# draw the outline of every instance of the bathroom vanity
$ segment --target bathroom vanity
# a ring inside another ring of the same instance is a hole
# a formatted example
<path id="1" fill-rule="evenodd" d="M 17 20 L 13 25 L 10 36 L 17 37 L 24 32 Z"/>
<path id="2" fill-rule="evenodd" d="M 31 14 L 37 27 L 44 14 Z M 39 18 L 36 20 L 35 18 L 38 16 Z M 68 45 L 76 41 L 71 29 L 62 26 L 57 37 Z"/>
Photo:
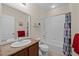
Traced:
<path id="1" fill-rule="evenodd" d="M 28 44 L 22 47 L 11 47 L 10 44 L 5 45 L 1 46 L 0 47 L 1 48 L 0 53 L 1 56 L 38 56 L 39 55 L 38 51 L 39 53 L 39 44 L 38 40 L 31 39 L 31 43 Z"/>

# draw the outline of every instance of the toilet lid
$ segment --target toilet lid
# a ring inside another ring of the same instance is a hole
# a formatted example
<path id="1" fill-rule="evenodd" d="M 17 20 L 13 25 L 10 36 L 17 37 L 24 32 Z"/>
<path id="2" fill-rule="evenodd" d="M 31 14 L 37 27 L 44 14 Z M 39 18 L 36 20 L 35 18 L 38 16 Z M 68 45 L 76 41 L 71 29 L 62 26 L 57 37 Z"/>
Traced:
<path id="1" fill-rule="evenodd" d="M 44 44 L 38 45 L 41 47 L 39 48 L 48 49 L 48 46 Z"/>

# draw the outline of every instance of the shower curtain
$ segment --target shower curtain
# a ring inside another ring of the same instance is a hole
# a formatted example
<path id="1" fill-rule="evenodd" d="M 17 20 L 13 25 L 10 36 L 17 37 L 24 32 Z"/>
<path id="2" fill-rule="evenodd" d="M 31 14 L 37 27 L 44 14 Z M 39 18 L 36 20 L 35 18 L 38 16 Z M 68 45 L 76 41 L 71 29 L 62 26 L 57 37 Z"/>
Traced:
<path id="1" fill-rule="evenodd" d="M 71 13 L 67 13 L 66 15 L 65 13 L 65 17 L 64 30 L 64 38 L 63 51 L 64 55 L 69 56 L 71 56 Z"/>

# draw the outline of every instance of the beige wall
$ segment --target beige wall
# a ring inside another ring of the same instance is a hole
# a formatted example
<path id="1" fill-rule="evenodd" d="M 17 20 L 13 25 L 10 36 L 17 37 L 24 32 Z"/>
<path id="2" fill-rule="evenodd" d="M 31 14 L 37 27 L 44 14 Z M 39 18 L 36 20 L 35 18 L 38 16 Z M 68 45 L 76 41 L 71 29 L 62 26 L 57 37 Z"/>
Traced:
<path id="1" fill-rule="evenodd" d="M 31 15 L 31 36 L 32 38 L 36 38 L 40 37 L 40 32 L 41 34 L 40 27 L 35 27 L 35 24 L 40 23 L 40 18 L 44 17 L 46 15 L 44 11 L 36 4 L 30 4 L 29 12 L 28 10 L 30 17 Z"/>
<path id="2" fill-rule="evenodd" d="M 41 35 L 40 25 L 39 27 L 35 27 L 35 23 L 36 24 L 40 23 L 41 19 L 41 18 L 45 17 L 46 13 L 47 12 L 45 12 L 38 6 L 36 5 L 38 4 L 30 4 L 30 9 L 31 7 L 30 11 L 31 13 L 30 12 L 31 16 L 31 37 L 36 38 L 40 37 Z"/>
<path id="3" fill-rule="evenodd" d="M 35 18 L 41 18 L 45 16 L 46 14 L 46 12 L 40 8 L 40 6 L 36 4 L 31 4 L 31 8 L 32 7 L 30 10 L 33 15 L 32 14 L 33 18 L 35 15 Z"/>
<path id="4" fill-rule="evenodd" d="M 71 13 L 72 11 L 72 37 L 73 37 L 75 33 L 79 32 L 79 4 L 72 4 L 71 8 L 72 7 Z"/>

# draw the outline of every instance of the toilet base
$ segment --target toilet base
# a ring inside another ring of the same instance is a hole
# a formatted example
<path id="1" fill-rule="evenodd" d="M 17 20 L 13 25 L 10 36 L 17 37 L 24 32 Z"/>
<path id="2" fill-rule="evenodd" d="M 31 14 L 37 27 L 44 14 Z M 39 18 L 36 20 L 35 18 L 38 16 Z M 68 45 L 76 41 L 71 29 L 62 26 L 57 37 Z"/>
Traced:
<path id="1" fill-rule="evenodd" d="M 48 53 L 46 52 L 42 52 L 43 57 L 44 56 L 48 56 Z"/>
<path id="2" fill-rule="evenodd" d="M 40 48 L 39 50 L 39 56 L 48 56 L 48 52 L 42 51 Z"/>

